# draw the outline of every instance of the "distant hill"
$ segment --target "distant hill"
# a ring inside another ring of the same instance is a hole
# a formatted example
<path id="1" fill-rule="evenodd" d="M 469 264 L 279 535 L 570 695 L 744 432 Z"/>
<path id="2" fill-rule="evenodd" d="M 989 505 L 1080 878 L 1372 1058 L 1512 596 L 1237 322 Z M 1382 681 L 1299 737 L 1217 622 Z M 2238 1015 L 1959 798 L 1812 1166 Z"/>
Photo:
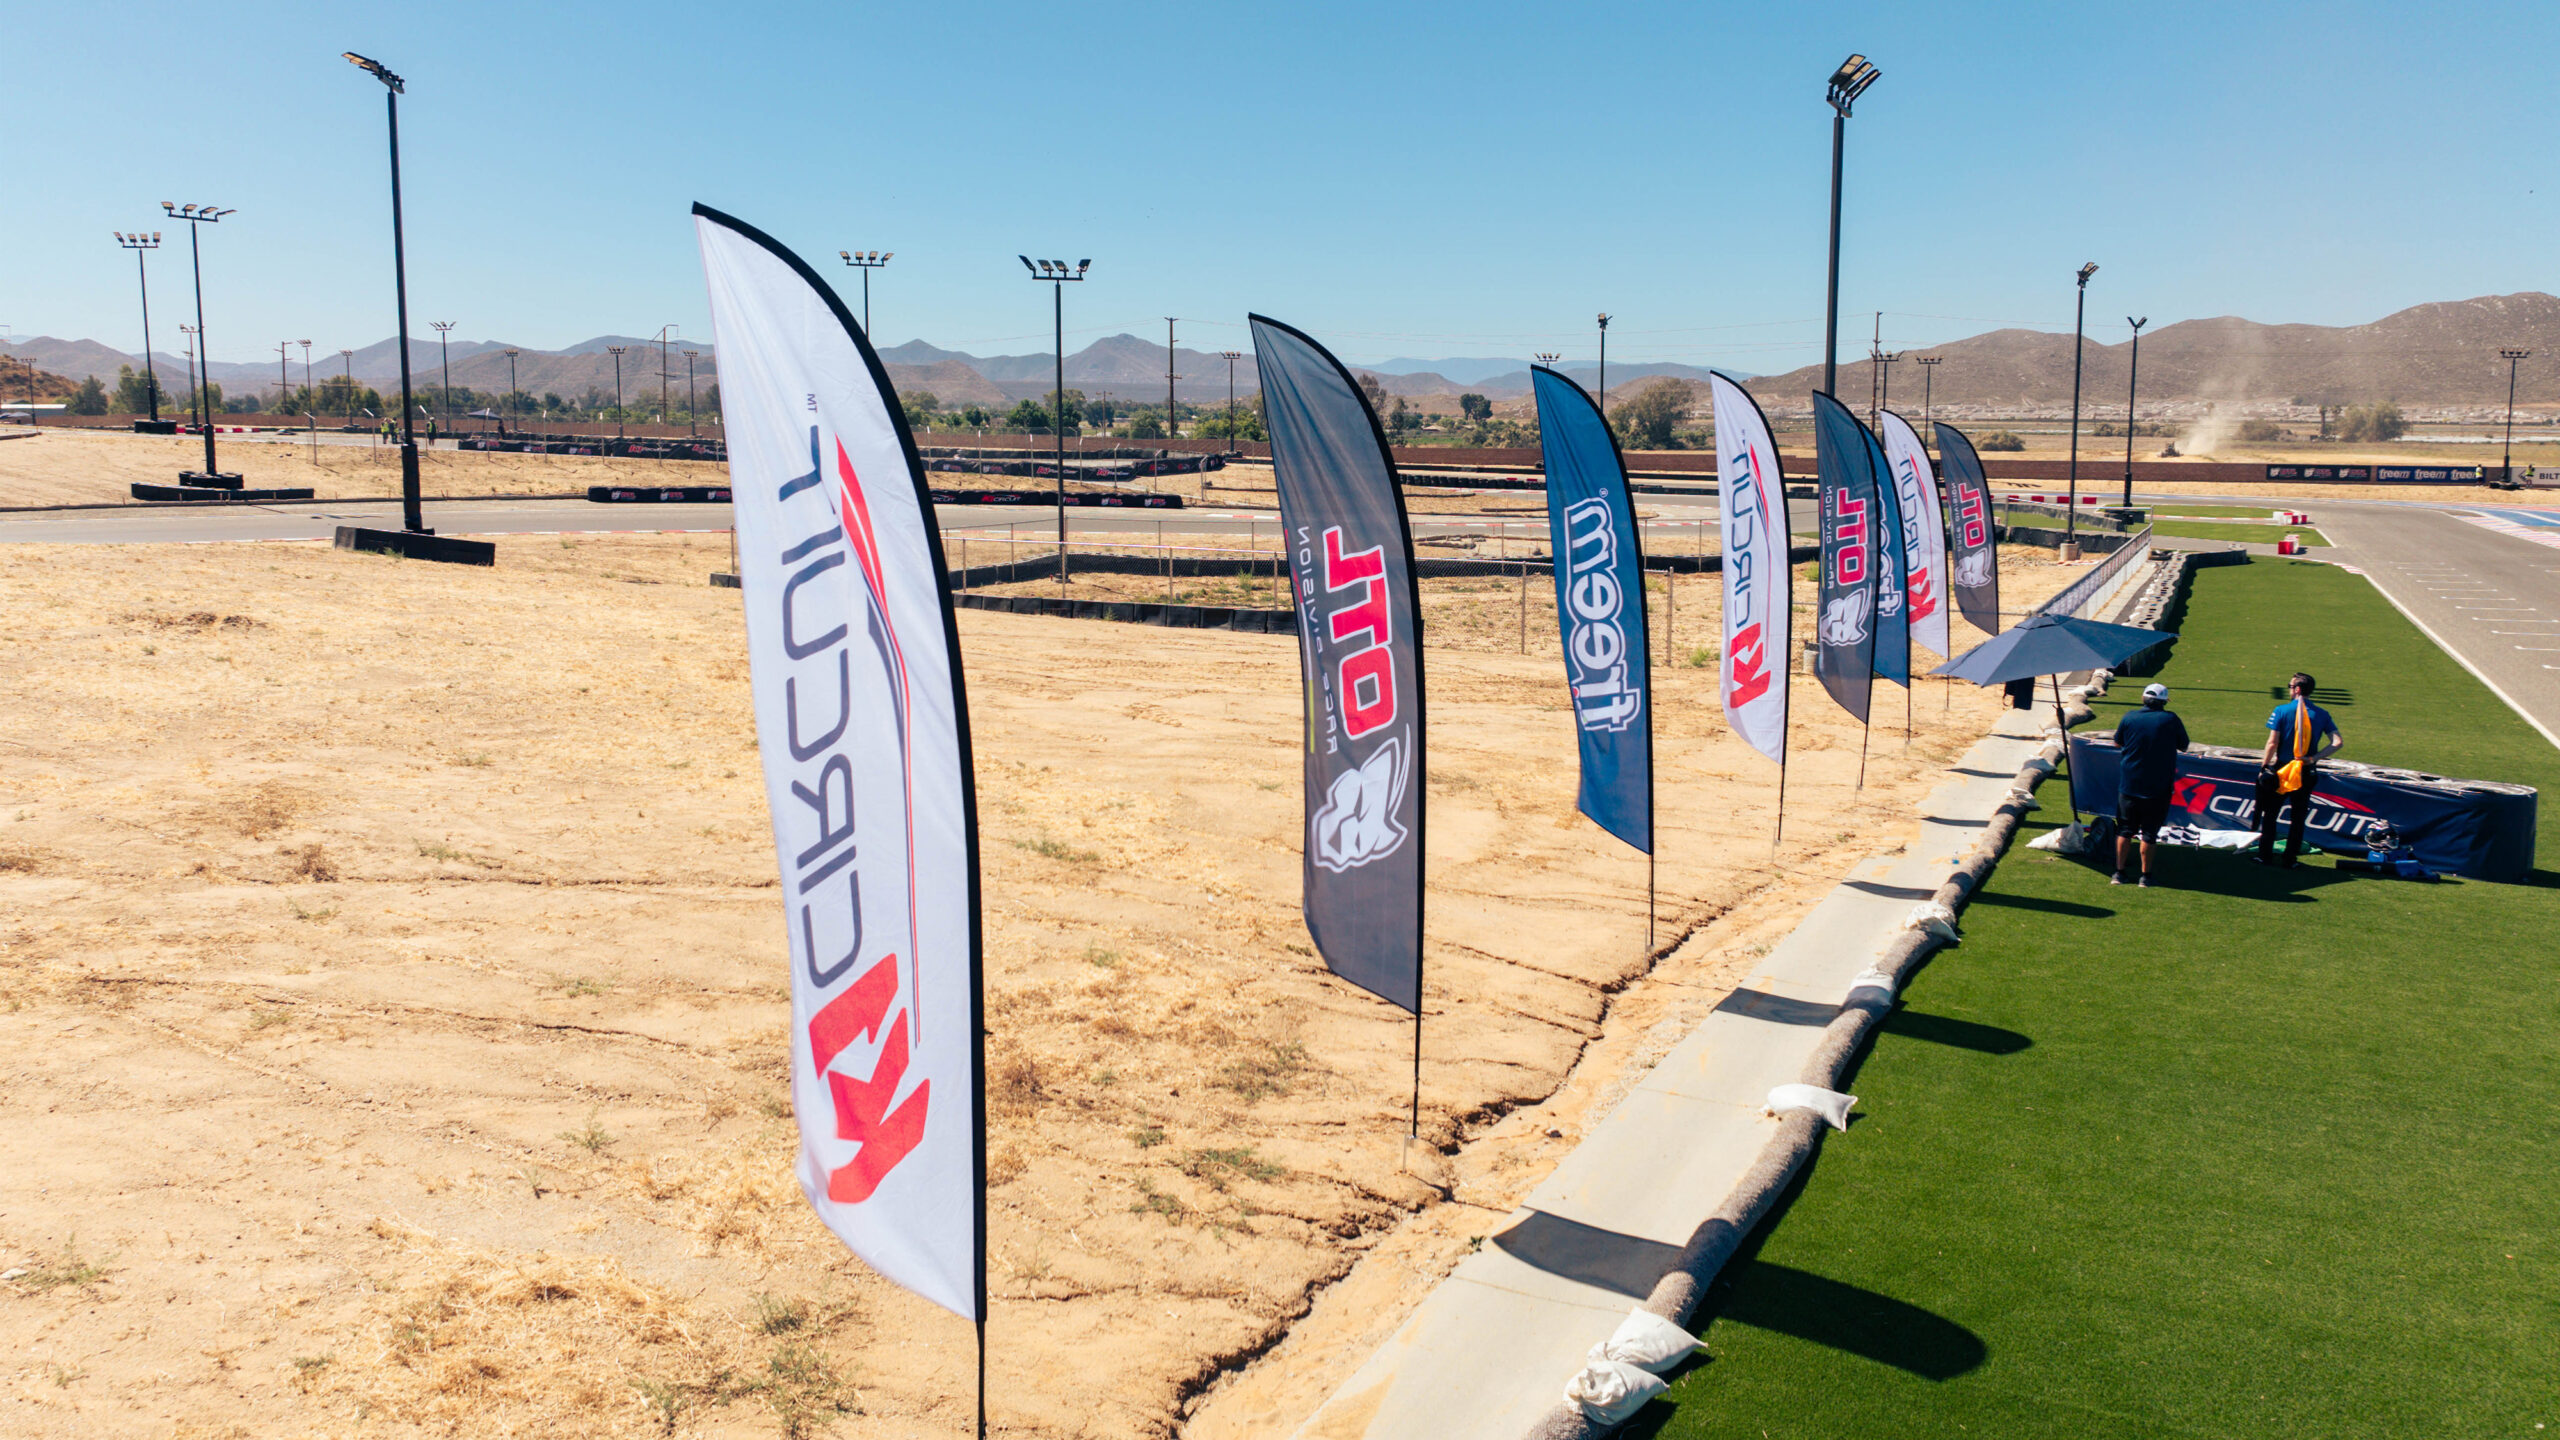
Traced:
<path id="1" fill-rule="evenodd" d="M 2507 373 L 2500 347 L 2532 349 L 2517 378 L 2520 403 L 2560 405 L 2560 296 L 2526 293 L 2419 305 L 2358 326 L 2269 325 L 2233 317 L 2180 321 L 2145 334 L 2141 347 L 2141 394 L 2144 401 L 2359 403 L 2484 406 L 2504 403 Z M 1928 349 L 1941 359 L 1929 388 L 1940 405 L 2042 409 L 2067 405 L 2072 389 L 2072 347 L 2069 335 L 2006 328 Z M 1048 392 L 1057 362 L 1049 353 L 977 356 L 917 340 L 881 351 L 894 384 L 932 391 L 944 404 L 1002 406 Z M 515 346 L 517 382 L 528 394 L 613 392 L 613 345 L 623 346 L 622 387 L 627 402 L 646 403 L 660 387 L 661 347 L 644 337 L 600 336 L 558 351 Z M 1526 363 L 1481 357 L 1402 359 L 1353 368 L 1425 410 L 1454 411 L 1461 392 L 1517 403 L 1531 393 Z M 1066 384 L 1089 395 L 1145 404 L 1164 395 L 1165 349 L 1160 341 L 1126 333 L 1099 339 L 1066 357 Z M 112 384 L 119 364 L 139 364 L 131 355 L 95 341 L 34 337 L 0 351 L 76 382 L 91 373 Z M 2131 346 L 2093 336 L 2084 346 L 2083 404 L 2097 412 L 2121 408 Z M 506 343 L 475 339 L 451 344 L 454 383 L 497 393 L 507 386 Z M 1175 352 L 1179 396 L 1192 404 L 1217 404 L 1227 396 L 1227 363 L 1220 354 L 1185 347 Z M 388 338 L 346 356 L 315 354 L 314 372 L 338 373 L 351 359 L 356 379 L 380 389 L 396 385 L 398 350 Z M 1821 377 L 1818 365 L 1776 375 L 1742 378 L 1771 406 L 1799 410 Z M 1708 370 L 1682 363 L 1611 363 L 1607 380 L 1612 403 L 1657 374 L 1703 382 Z M 717 379 L 709 343 L 682 339 L 665 348 L 670 399 L 684 385 L 684 348 L 694 348 L 697 390 Z M 271 387 L 278 371 L 271 361 L 213 363 L 210 376 L 234 392 Z M 1865 357 L 1844 357 L 1838 388 L 1863 404 L 1872 370 Z M 1895 398 L 1916 396 L 1923 385 L 1914 349 L 1889 375 Z M 439 375 L 433 334 L 410 345 L 414 378 L 424 385 Z M 1237 396 L 1254 394 L 1258 379 L 1249 351 L 1234 364 Z M 157 355 L 164 388 L 180 388 L 184 360 Z M 1586 388 L 1597 388 L 1597 366 L 1580 362 L 1561 369 Z M 303 379 L 298 348 L 291 356 L 293 382 Z M 2121 322 L 2098 334 L 2121 335 Z"/>
<path id="2" fill-rule="evenodd" d="M 2142 400 L 2183 401 L 2484 405 L 2504 403 L 2508 373 L 2499 348 L 2528 348 L 2535 353 L 2517 372 L 2518 403 L 2560 403 L 2560 296 L 2528 292 L 2416 306 L 2359 326 L 2269 325 L 2233 317 L 2176 322 L 2142 335 L 2139 386 Z M 1938 404 L 2031 407 L 2067 406 L 2073 389 L 2071 336 L 2006 328 L 1905 355 L 1889 376 L 1893 394 L 1917 396 L 1922 380 L 1909 358 L 1924 353 L 1942 357 L 1931 387 Z M 2121 411 L 2133 348 L 2128 339 L 2101 345 L 2094 337 L 2085 345 L 2083 405 Z M 1754 380 L 1749 387 L 1766 403 L 1798 405 L 1821 383 L 1819 365 Z M 1872 367 L 1865 357 L 1843 356 L 1838 390 L 1864 404 Z M 2101 333 L 2123 334 L 2121 320 Z"/>

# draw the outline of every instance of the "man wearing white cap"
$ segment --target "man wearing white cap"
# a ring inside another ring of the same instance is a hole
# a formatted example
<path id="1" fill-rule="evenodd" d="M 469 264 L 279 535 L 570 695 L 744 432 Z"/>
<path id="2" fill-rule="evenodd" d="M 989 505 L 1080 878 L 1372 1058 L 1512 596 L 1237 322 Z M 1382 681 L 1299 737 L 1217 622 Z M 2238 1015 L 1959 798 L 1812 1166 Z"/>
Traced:
<path id="1" fill-rule="evenodd" d="M 2190 746 L 2181 718 L 2166 708 L 2168 688 L 2155 682 L 2143 689 L 2143 708 L 2124 717 L 2114 734 L 2119 760 L 2118 830 L 2116 864 L 2110 883 L 2124 884 L 2125 868 L 2138 837 L 2140 853 L 2139 886 L 2149 888 L 2156 837 L 2167 818 L 2176 775 L 2176 756 Z"/>

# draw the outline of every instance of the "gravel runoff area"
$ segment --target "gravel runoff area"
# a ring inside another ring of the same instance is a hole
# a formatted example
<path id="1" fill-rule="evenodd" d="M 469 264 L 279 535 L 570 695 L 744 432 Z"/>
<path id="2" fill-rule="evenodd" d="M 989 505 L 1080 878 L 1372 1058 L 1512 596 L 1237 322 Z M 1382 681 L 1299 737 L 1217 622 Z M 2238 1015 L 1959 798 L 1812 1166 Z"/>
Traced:
<path id="1" fill-rule="evenodd" d="M 2159 889 L 2111 888 L 2103 869 L 2029 849 L 2015 850 L 1965 916 L 1965 941 L 1919 974 L 1853 1084 L 1862 1114 L 1710 1292 L 1702 1322 L 1711 1351 L 1626 1433 L 1670 1437 L 2019 1434 L 2094 1436 L 2531 1436 L 2560 1421 L 2560 1347 L 2551 1343 L 2560 1283 L 2560 1138 L 2560 995 L 2551 936 L 2560 932 L 2560 817 L 2545 803 L 2538 870 L 2525 885 L 2392 883 L 2344 875 L 2324 860 L 2277 872 L 2228 854 L 2167 851 Z M 2309 561 L 2201 570 L 2162 681 L 2198 741 L 2254 745 L 2283 677 L 2298 667 L 2319 675 L 2355 759 L 2465 776 L 2560 786 L 2560 755 L 2352 572 Z M 2120 681 L 2096 707 L 2103 728 L 2139 690 Z M 2045 786 L 2046 825 L 2061 822 L 2059 785 Z"/>

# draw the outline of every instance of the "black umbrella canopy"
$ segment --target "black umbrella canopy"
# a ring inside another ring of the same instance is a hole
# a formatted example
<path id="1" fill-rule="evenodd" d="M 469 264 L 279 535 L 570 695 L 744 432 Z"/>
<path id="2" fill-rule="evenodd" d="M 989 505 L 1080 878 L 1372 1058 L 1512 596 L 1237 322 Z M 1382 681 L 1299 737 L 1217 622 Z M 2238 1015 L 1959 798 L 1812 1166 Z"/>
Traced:
<path id="1" fill-rule="evenodd" d="M 2050 614 L 2037 614 L 1938 668 L 1931 674 L 1970 681 L 1981 686 L 2103 668 L 2113 670 L 2155 646 L 2177 638 L 2174 633 Z"/>

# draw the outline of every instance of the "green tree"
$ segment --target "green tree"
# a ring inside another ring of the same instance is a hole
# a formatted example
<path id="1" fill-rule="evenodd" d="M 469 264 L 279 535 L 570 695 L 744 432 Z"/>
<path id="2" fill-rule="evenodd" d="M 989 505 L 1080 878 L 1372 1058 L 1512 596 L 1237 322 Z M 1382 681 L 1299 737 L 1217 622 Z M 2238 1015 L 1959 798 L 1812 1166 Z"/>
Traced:
<path id="1" fill-rule="evenodd" d="M 1140 406 L 1127 411 L 1129 439 L 1159 439 L 1167 437 L 1163 413 L 1160 408 L 1151 406 Z"/>
<path id="2" fill-rule="evenodd" d="M 2024 440 L 2014 433 L 2004 430 L 1995 430 L 1984 435 L 1977 443 L 1977 450 L 1992 452 L 2015 452 L 2024 450 Z"/>
<path id="3" fill-rule="evenodd" d="M 1483 394 L 1467 393 L 1459 396 L 1459 402 L 1462 413 L 1470 421 L 1481 423 L 1491 418 L 1493 413 L 1493 403 Z"/>
<path id="4" fill-rule="evenodd" d="M 2339 426 L 2340 438 L 2349 442 L 2362 443 L 2385 442 L 2399 438 L 2407 429 L 2406 421 L 2396 403 L 2386 402 L 2380 404 L 2345 407 Z"/>
<path id="5" fill-rule="evenodd" d="M 153 408 L 149 391 L 150 376 L 127 365 L 120 365 L 114 394 L 114 410 L 119 413 L 148 414 Z"/>
<path id="6" fill-rule="evenodd" d="M 1267 438 L 1259 409 L 1240 402 L 1231 420 L 1228 412 L 1222 408 L 1211 413 L 1195 426 L 1194 433 L 1201 437 L 1259 441 Z"/>
<path id="7" fill-rule="evenodd" d="M 901 395 L 902 406 L 911 428 L 929 428 L 934 417 L 940 410 L 939 398 L 927 390 Z"/>
<path id="8" fill-rule="evenodd" d="M 1694 391 L 1687 381 L 1669 377 L 1657 377 L 1633 398 L 1620 405 L 1612 419 L 1623 443 L 1630 448 L 1658 450 L 1678 448 L 1674 427 L 1694 402 Z"/>
<path id="9" fill-rule="evenodd" d="M 1048 411 L 1035 400 L 1025 399 L 1018 402 L 1004 417 L 1004 428 L 1027 431 L 1047 431 L 1049 427 Z"/>
<path id="10" fill-rule="evenodd" d="M 966 407 L 960 412 L 960 419 L 962 424 L 974 429 L 984 427 L 991 423 L 992 415 L 986 408 L 974 404 Z"/>
<path id="11" fill-rule="evenodd" d="M 90 375 L 74 390 L 67 403 L 69 413 L 81 415 L 102 415 L 108 412 L 108 399 L 105 387 L 96 375 Z"/>
<path id="12" fill-rule="evenodd" d="M 1399 436 L 1409 434 L 1420 427 L 1421 419 L 1419 412 L 1410 407 L 1402 396 L 1392 397 L 1386 418 L 1386 427 L 1390 434 Z"/>
<path id="13" fill-rule="evenodd" d="M 1388 398 L 1384 384 L 1376 374 L 1361 371 L 1358 376 L 1358 382 L 1372 409 L 1383 416 L 1388 407 Z"/>

